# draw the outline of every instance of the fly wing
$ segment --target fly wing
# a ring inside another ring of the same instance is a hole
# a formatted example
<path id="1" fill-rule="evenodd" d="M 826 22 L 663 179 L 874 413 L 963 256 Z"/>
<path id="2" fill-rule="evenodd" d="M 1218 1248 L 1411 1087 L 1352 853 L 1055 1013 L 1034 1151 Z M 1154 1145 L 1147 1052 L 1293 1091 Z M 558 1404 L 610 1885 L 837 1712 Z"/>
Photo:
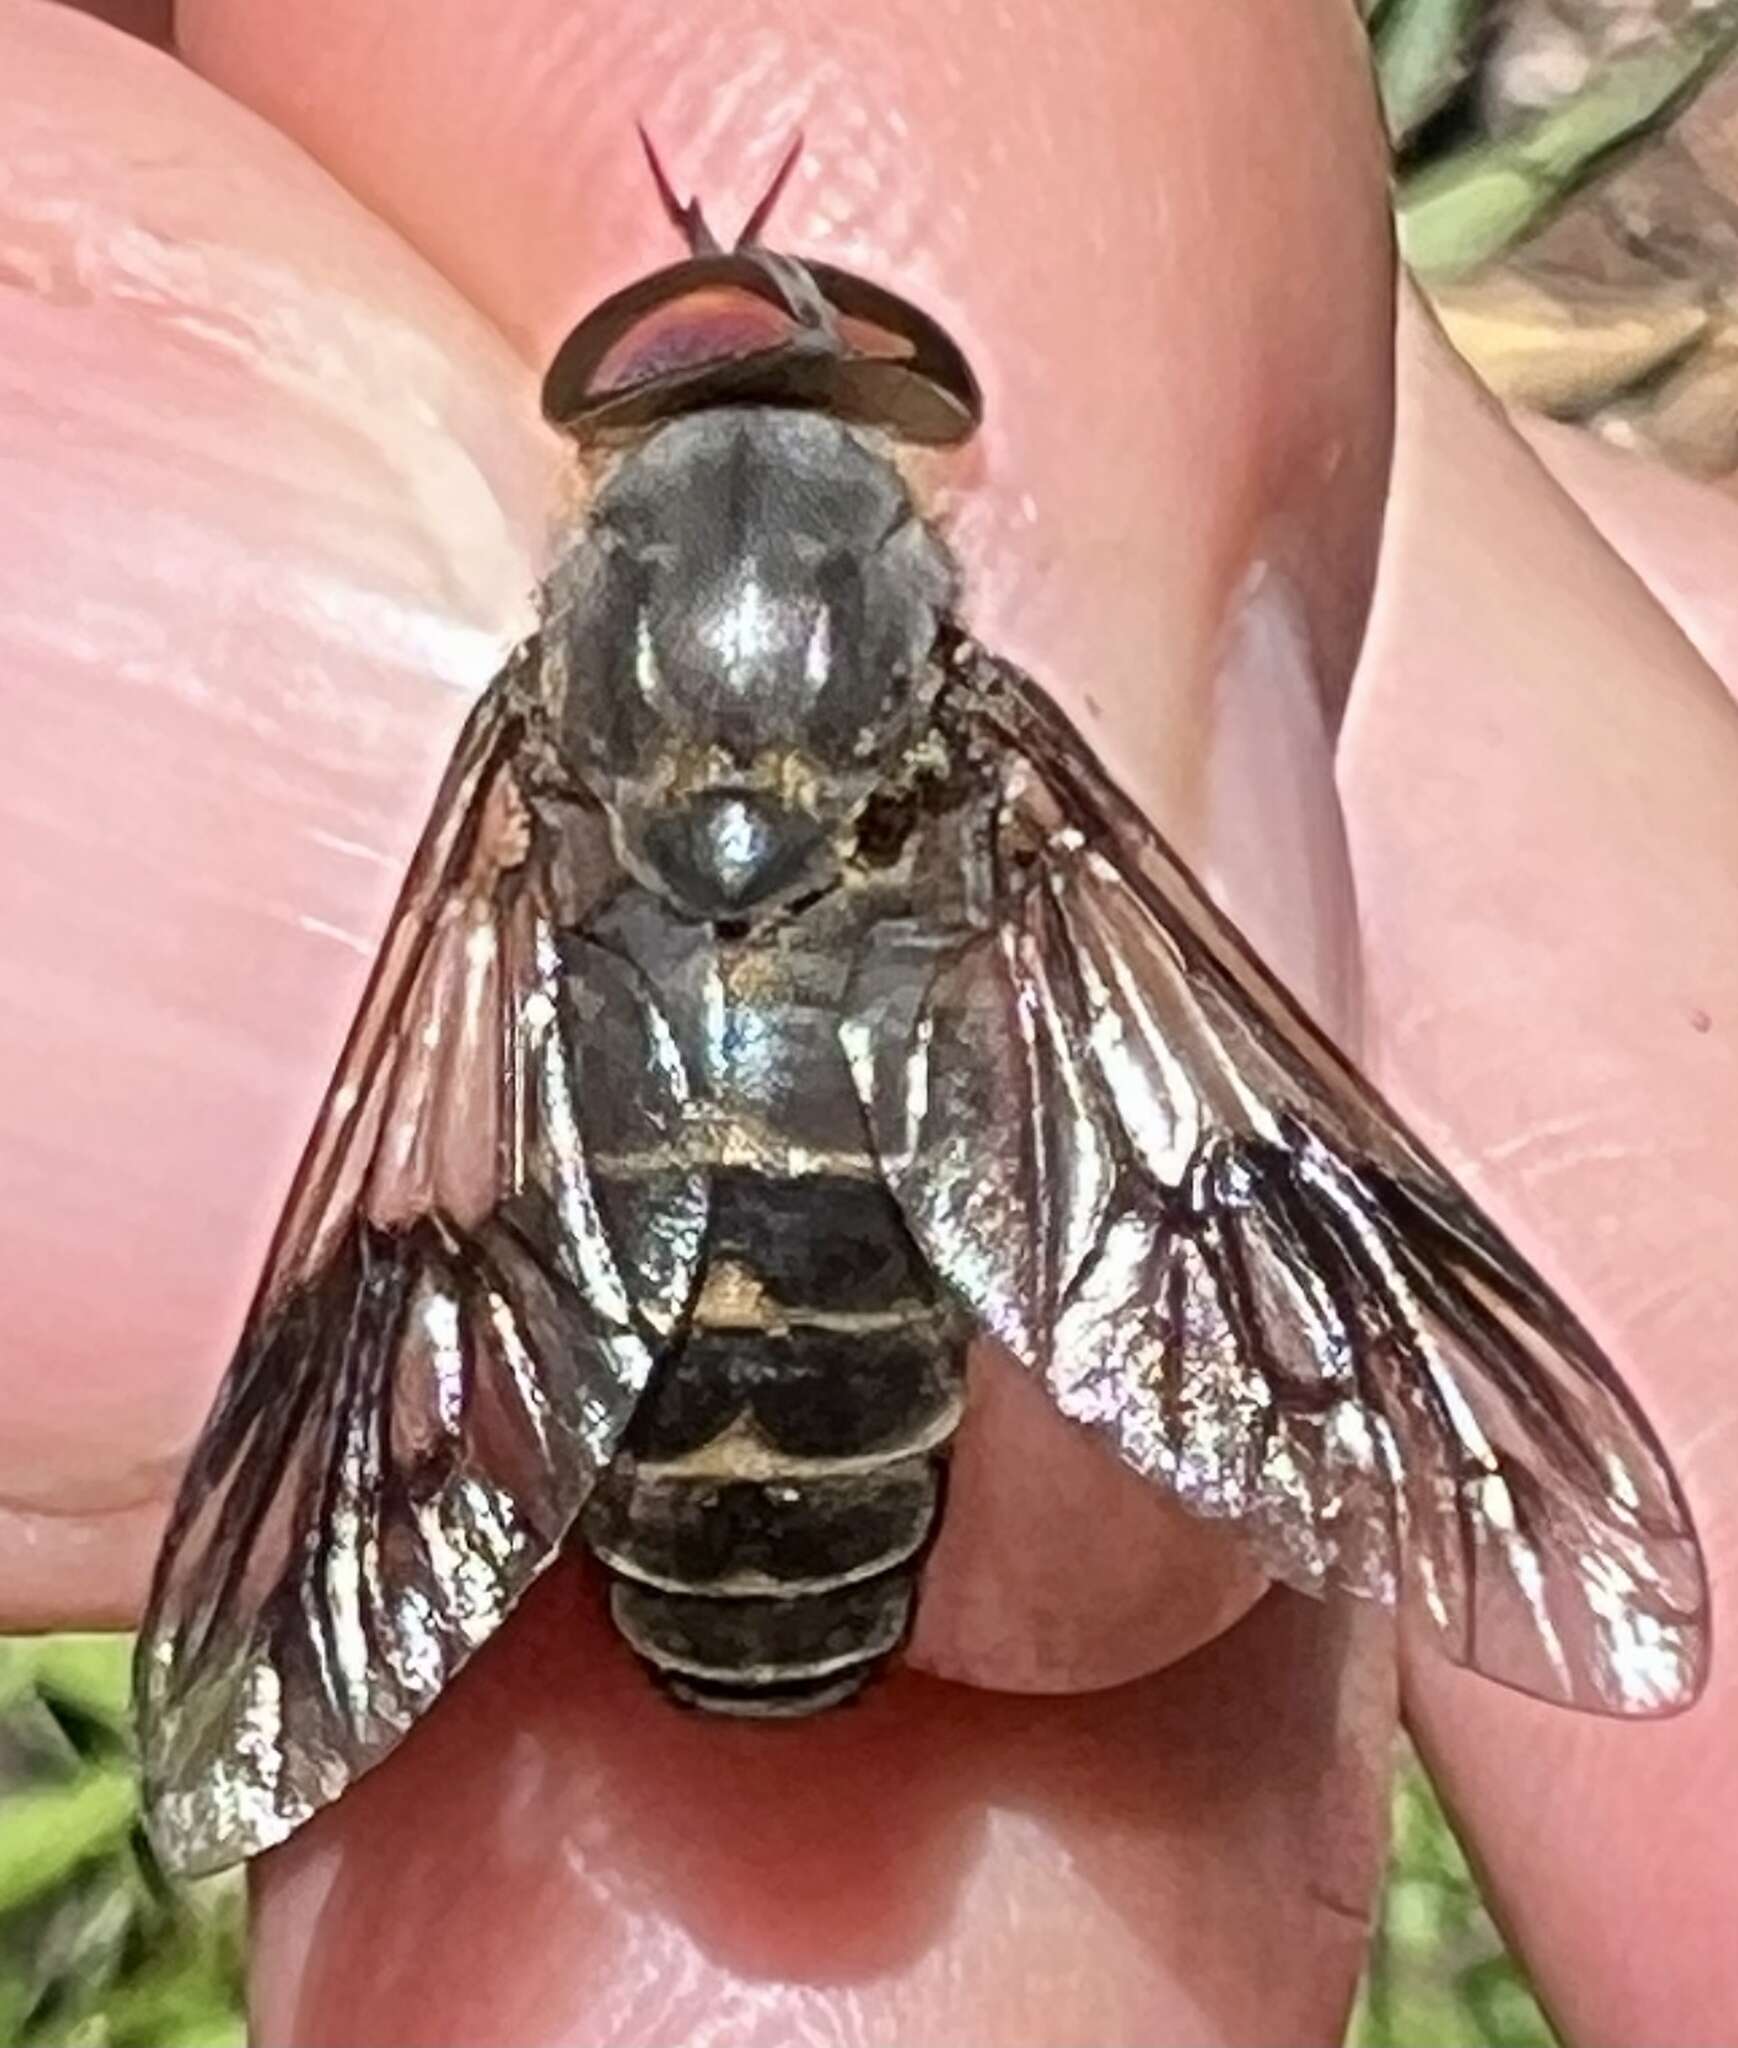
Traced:
<path id="1" fill-rule="evenodd" d="M 594 1166 L 590 1136 L 667 1161 L 688 1098 L 681 1064 L 654 1002 L 621 961 L 561 932 L 556 913 L 558 833 L 523 788 L 541 740 L 535 649 L 508 665 L 464 728 L 275 1239 L 240 1345 L 184 1478 L 143 1626 L 136 1676 L 148 1823 L 166 1862 L 186 1872 L 212 1869 L 276 1843 L 388 1752 L 551 1559 L 623 1433 L 660 1341 L 684 1310 L 705 1225 L 706 1187 L 674 1164 L 623 1184 Z"/>
<path id="2" fill-rule="evenodd" d="M 1707 1598 L 1701 1552 L 1665 1455 L 1593 1337 L 1297 1007 L 1035 684 L 966 643 L 954 716 L 976 752 L 1002 761 L 989 918 L 946 943 L 889 930 L 863 963 L 846 1038 L 885 1172 L 925 1253 L 995 1335 L 1042 1378 L 1059 1406 L 1202 1515 L 1238 1520 L 1276 1576 L 1311 1593 L 1340 1588 L 1402 1606 L 1456 1661 L 1542 1698 L 1605 1714 L 1664 1714 L 1693 1701 L 1705 1675 Z"/>

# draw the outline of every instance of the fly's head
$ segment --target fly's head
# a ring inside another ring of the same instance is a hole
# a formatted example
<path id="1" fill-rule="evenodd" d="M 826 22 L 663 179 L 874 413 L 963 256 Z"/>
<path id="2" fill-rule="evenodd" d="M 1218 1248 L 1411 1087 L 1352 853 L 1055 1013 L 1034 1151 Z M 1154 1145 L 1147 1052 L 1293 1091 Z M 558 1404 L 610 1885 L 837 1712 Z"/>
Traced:
<path id="1" fill-rule="evenodd" d="M 713 921 L 750 919 L 827 887 L 836 877 L 860 816 L 922 737 L 936 680 L 931 656 L 954 581 L 947 553 L 920 516 L 896 467 L 848 426 L 820 411 L 744 405 L 707 408 L 672 419 L 621 459 L 595 498 L 585 529 L 552 574 L 548 617 L 565 675 L 562 751 L 607 812 L 622 864 L 688 915 Z"/>

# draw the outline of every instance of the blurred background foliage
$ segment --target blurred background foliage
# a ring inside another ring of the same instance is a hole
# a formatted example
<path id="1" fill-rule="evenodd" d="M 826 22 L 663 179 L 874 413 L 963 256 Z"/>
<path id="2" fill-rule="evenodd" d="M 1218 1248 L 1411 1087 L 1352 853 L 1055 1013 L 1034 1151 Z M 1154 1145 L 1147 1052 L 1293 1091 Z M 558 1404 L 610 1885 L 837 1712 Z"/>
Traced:
<path id="1" fill-rule="evenodd" d="M 223 2048 L 246 2041 L 242 2015 L 243 1895 L 238 1879 L 171 1887 L 157 1869 L 140 1828 L 128 1725 L 129 1643 L 123 1638 L 72 1636 L 0 1642 L 0 2042 L 7 2048 Z"/>
<path id="2" fill-rule="evenodd" d="M 1738 64 L 1738 4 L 1733 0 L 1364 0 L 1397 161 L 1396 202 L 1401 247 L 1455 343 L 1509 403 L 1585 424 L 1604 437 L 1726 486 L 1738 478 Z"/>
<path id="3" fill-rule="evenodd" d="M 1738 479 L 1738 63 L 1738 0 L 1363 0 L 1396 153 L 1396 210 L 1402 249 L 1458 346 L 1508 402 L 1568 420 L 1726 486 Z M 0 2048 L 213 2048 L 242 2041 L 243 1893 L 236 1879 L 170 1888 L 138 1829 L 126 1714 L 127 1646 L 117 1639 L 74 1637 L 0 1643 Z M 1350 2035 L 1351 2048 L 1552 2048 L 1553 2036 L 1485 1912 L 1476 1885 L 1416 1762 L 1406 1756 L 1397 1773 L 1390 1874 Z"/>

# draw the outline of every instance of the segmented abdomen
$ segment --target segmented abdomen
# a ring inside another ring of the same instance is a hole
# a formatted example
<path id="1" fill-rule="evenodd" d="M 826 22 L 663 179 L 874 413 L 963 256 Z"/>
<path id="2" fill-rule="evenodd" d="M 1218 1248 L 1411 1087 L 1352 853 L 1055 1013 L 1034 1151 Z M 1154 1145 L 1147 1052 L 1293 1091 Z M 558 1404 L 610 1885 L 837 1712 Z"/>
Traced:
<path id="1" fill-rule="evenodd" d="M 657 1366 L 617 1459 L 592 1498 L 582 1526 L 587 1543 L 611 1571 L 613 1617 L 630 1643 L 682 1699 L 718 1710 L 762 1715 L 804 1713 L 850 1695 L 905 1634 L 918 1567 L 939 1511 L 942 1457 L 961 1410 L 965 1325 L 941 1292 L 879 1175 L 837 1029 L 862 919 L 874 911 L 861 897 L 824 906 L 765 932 L 730 939 L 679 920 L 645 892 L 617 898 L 599 937 L 637 971 L 639 1022 L 622 1029 L 629 982 L 593 1012 L 597 1060 L 627 1094 L 646 1051 L 645 1006 L 656 1005 L 690 1079 L 693 1108 L 657 1155 L 635 1157 L 629 1116 L 614 1143 L 608 1102 L 593 1137 L 618 1231 L 634 1232 L 636 1177 L 672 1168 L 703 1175 L 711 1199 L 699 1287 L 682 1332 Z"/>
<path id="2" fill-rule="evenodd" d="M 905 1635 L 916 1568 L 939 1508 L 941 1452 L 959 1417 L 962 1337 L 886 1191 L 872 1179 L 831 1176 L 781 1180 L 738 1168 L 718 1174 L 705 1280 L 687 1336 L 654 1376 L 622 1455 L 595 1496 L 586 1521 L 586 1541 L 616 1576 L 611 1603 L 618 1628 L 682 1699 L 717 1710 L 763 1715 L 807 1712 L 849 1696 Z"/>

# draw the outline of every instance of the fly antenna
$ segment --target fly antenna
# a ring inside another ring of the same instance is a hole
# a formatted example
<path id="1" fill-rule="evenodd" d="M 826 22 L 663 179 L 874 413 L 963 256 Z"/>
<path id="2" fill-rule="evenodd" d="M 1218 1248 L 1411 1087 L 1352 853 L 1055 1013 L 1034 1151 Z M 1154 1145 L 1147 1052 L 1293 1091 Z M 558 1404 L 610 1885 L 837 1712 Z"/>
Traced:
<path id="1" fill-rule="evenodd" d="M 738 250 L 757 246 L 762 231 L 775 207 L 802 152 L 804 139 L 800 129 L 788 147 L 763 195 L 754 207 L 740 233 L 736 245 Z"/>
<path id="2" fill-rule="evenodd" d="M 636 129 L 665 214 L 687 242 L 692 257 L 714 256 L 725 252 L 705 217 L 698 197 L 680 200 L 643 122 L 639 122 Z M 735 244 L 736 250 L 754 249 L 802 153 L 804 139 L 800 130 L 788 147 L 764 193 L 751 212 Z"/>
<path id="3" fill-rule="evenodd" d="M 686 240 L 691 256 L 700 257 L 722 254 L 722 248 L 706 220 L 698 198 L 691 198 L 685 203 L 679 200 L 643 121 L 636 124 L 644 153 L 661 202 L 668 218 Z"/>

